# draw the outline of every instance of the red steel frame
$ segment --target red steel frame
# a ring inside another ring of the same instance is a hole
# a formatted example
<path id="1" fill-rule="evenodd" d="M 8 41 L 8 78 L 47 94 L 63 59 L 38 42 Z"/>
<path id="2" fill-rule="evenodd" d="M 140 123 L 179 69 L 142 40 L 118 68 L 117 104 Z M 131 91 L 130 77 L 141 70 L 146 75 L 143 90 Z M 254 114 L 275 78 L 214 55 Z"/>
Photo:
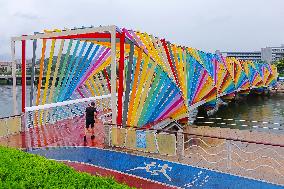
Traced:
<path id="1" fill-rule="evenodd" d="M 26 112 L 25 111 L 26 101 L 26 40 L 22 40 L 22 113 Z"/>
<path id="2" fill-rule="evenodd" d="M 119 77 L 118 92 L 118 96 L 117 115 L 117 124 L 120 125 L 122 124 L 122 107 L 123 89 L 123 85 L 124 67 L 124 50 L 125 36 L 125 32 L 122 32 L 121 36 L 120 34 L 120 51 L 119 68 Z"/>
<path id="3" fill-rule="evenodd" d="M 125 40 L 125 32 L 123 31 L 122 33 L 116 32 L 116 38 L 120 38 L 120 50 L 119 71 L 118 95 L 117 116 L 117 124 L 121 125 L 122 123 L 122 106 L 123 90 L 124 60 L 124 56 L 125 46 L 124 48 Z M 26 100 L 26 40 L 22 40 L 22 110 L 23 114 L 25 112 Z M 97 32 L 93 33 L 78 34 L 62 36 L 47 38 L 50 39 L 82 39 L 87 38 L 85 39 L 92 38 L 111 38 L 111 34 L 109 33 L 102 33 Z M 110 86 L 109 87 L 110 84 L 108 79 L 108 81 L 108 89 Z"/>

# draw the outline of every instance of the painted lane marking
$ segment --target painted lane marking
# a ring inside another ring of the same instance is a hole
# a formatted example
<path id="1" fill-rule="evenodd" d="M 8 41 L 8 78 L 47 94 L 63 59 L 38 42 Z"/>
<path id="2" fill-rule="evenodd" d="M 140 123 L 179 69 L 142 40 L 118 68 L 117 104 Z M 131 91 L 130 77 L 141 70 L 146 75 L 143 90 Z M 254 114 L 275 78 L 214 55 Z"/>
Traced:
<path id="1" fill-rule="evenodd" d="M 152 174 L 150 175 L 159 175 L 159 171 L 161 173 L 170 181 L 173 180 L 168 176 L 167 171 L 168 167 L 170 172 L 172 169 L 172 167 L 169 167 L 168 164 L 165 164 L 161 166 L 159 163 L 158 168 L 158 169 L 151 170 L 149 169 L 158 167 L 156 165 L 157 163 L 156 162 L 152 162 L 149 164 L 148 165 L 145 161 L 144 163 L 145 167 L 136 167 L 125 171 L 141 170 L 147 170 L 145 171 Z M 160 168 L 162 169 L 159 169 Z"/>
<path id="2" fill-rule="evenodd" d="M 62 162 L 74 168 L 78 171 L 82 171 L 87 172 L 93 175 L 100 175 L 106 177 L 114 177 L 118 182 L 125 183 L 130 186 L 133 186 L 137 188 L 146 188 L 169 189 L 173 189 L 178 187 L 173 186 L 149 179 L 144 178 L 131 174 L 127 173 L 123 173 L 123 172 L 105 168 L 104 167 L 98 166 L 92 164 L 66 160 L 59 160 L 58 162 Z M 54 161 L 58 161 L 58 160 L 56 160 Z"/>

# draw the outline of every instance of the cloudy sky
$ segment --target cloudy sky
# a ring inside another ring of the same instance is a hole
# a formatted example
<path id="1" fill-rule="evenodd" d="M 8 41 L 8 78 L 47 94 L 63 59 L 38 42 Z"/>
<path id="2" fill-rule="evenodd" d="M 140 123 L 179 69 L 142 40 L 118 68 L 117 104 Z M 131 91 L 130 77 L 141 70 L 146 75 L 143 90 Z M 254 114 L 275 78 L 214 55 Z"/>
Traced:
<path id="1" fill-rule="evenodd" d="M 56 28 L 89 26 L 112 25 L 143 31 L 168 40 L 181 45 L 190 46 L 206 51 L 213 52 L 218 49 L 222 51 L 254 51 L 266 46 L 277 46 L 284 43 L 284 0 L 75 0 L 0 0 L 0 59 L 9 59 L 10 53 L 10 37 L 25 34 L 31 34 L 35 31 L 41 31 L 44 29 L 52 29 Z"/>

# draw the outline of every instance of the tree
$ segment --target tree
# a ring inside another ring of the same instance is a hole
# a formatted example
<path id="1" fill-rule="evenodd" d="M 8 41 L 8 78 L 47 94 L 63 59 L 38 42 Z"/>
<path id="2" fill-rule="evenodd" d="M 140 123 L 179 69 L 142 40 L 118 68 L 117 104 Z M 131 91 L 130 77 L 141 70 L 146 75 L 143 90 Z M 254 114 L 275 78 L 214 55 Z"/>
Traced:
<path id="1" fill-rule="evenodd" d="M 280 60 L 275 63 L 279 74 L 284 74 L 284 59 Z"/>

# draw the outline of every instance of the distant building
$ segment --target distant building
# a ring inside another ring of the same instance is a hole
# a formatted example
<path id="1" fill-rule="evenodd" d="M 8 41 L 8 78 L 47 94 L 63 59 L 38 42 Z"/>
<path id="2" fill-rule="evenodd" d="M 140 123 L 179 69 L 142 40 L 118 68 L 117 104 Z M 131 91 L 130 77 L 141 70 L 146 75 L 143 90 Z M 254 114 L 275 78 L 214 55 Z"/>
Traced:
<path id="1" fill-rule="evenodd" d="M 250 60 L 261 61 L 265 61 L 269 63 L 280 60 L 280 59 L 284 58 L 284 45 L 279 46 L 281 47 L 269 47 L 261 48 L 261 51 L 245 52 L 221 52 L 218 50 L 217 49 L 216 54 L 220 54 L 226 57 L 233 57 L 242 60 Z"/>
<path id="2" fill-rule="evenodd" d="M 266 47 L 261 49 L 261 56 L 262 60 L 270 63 L 276 61 L 280 60 L 280 59 L 284 58 L 284 44 L 283 44 L 279 47 Z"/>
<path id="3" fill-rule="evenodd" d="M 8 61 L 0 61 L 0 71 L 3 73 L 7 73 L 12 71 L 12 63 Z"/>
<path id="4" fill-rule="evenodd" d="M 257 51 L 253 52 L 221 52 L 222 55 L 226 57 L 232 57 L 236 58 L 240 60 L 250 60 L 255 61 L 253 60 L 260 61 L 261 59 L 261 53 L 260 51 Z"/>

